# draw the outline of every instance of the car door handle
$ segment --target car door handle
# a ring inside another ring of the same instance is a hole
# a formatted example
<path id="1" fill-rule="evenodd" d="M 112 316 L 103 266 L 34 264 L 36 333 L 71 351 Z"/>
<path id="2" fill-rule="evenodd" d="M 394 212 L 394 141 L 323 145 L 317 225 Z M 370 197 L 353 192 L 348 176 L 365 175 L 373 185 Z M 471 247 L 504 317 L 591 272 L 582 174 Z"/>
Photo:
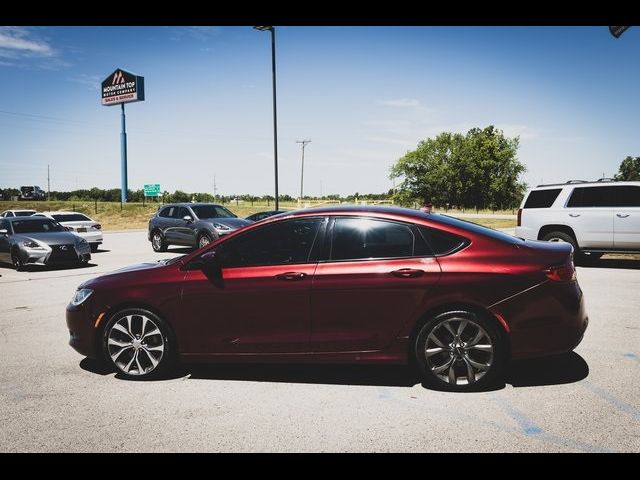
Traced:
<path id="1" fill-rule="evenodd" d="M 298 281 L 303 280 L 306 276 L 306 274 L 301 272 L 288 272 L 280 274 L 279 274 L 274 277 L 279 280 L 292 281 Z"/>
<path id="2" fill-rule="evenodd" d="M 568 214 L 570 215 L 568 216 L 573 217 L 575 218 L 580 216 L 582 214 L 572 213 Z"/>
<path id="3" fill-rule="evenodd" d="M 628 214 L 623 214 L 620 213 L 616 214 L 617 217 L 622 218 L 626 218 L 630 215 Z"/>
<path id="4" fill-rule="evenodd" d="M 424 273 L 424 271 L 419 269 L 404 268 L 402 269 L 396 270 L 391 272 L 391 274 L 397 277 L 404 278 L 414 278 L 422 276 Z"/>

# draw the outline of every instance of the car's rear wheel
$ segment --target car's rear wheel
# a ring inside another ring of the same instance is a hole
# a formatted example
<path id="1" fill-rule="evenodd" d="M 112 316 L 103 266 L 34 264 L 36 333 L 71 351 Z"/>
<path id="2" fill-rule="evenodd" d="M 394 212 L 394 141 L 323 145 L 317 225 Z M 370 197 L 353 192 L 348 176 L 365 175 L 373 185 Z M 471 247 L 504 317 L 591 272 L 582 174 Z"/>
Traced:
<path id="1" fill-rule="evenodd" d="M 425 323 L 416 335 L 414 355 L 425 381 L 429 385 L 439 389 L 454 391 L 477 391 L 491 385 L 500 375 L 505 359 L 505 343 L 495 325 L 481 316 L 467 311 L 450 311 L 436 316 Z"/>
<path id="2" fill-rule="evenodd" d="M 13 267 L 16 271 L 20 271 L 23 267 L 24 265 L 19 255 L 19 252 L 15 247 L 12 251 L 11 258 Z"/>
<path id="3" fill-rule="evenodd" d="M 111 316 L 105 327 L 103 335 L 103 350 L 105 357 L 116 369 L 121 374 L 127 378 L 136 379 L 159 378 L 170 368 L 174 357 L 174 343 L 170 328 L 161 318 L 148 310 L 137 308 L 130 308 L 118 312 Z"/>
<path id="4" fill-rule="evenodd" d="M 579 252 L 579 248 L 575 239 L 570 235 L 564 232 L 556 231 L 546 234 L 541 240 L 552 242 L 565 242 L 571 244 L 574 250 L 574 254 L 577 254 Z"/>
<path id="5" fill-rule="evenodd" d="M 153 250 L 156 252 L 165 252 L 167 249 L 167 245 L 166 241 L 163 236 L 159 231 L 154 231 L 152 235 L 152 239 L 151 241 Z"/>
<path id="6" fill-rule="evenodd" d="M 198 248 L 202 248 L 211 243 L 212 239 L 210 235 L 206 233 L 203 233 L 199 235 L 198 240 Z"/>

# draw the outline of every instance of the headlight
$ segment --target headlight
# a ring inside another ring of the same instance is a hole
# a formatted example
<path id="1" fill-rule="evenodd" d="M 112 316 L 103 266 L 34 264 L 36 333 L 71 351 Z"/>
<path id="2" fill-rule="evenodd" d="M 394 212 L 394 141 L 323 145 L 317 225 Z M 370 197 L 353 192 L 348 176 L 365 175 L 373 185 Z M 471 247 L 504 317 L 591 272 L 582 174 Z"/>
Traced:
<path id="1" fill-rule="evenodd" d="M 214 228 L 218 229 L 216 230 L 221 230 L 225 231 L 230 230 L 230 227 L 218 223 L 214 223 Z"/>
<path id="2" fill-rule="evenodd" d="M 84 289 L 78 289 L 75 293 L 71 301 L 72 306 L 77 306 L 83 303 L 93 292 L 94 291 L 90 289 L 86 289 L 82 288 Z"/>
<path id="3" fill-rule="evenodd" d="M 33 241 L 27 241 L 23 242 L 23 246 L 24 246 L 31 249 L 45 249 L 41 245 Z"/>

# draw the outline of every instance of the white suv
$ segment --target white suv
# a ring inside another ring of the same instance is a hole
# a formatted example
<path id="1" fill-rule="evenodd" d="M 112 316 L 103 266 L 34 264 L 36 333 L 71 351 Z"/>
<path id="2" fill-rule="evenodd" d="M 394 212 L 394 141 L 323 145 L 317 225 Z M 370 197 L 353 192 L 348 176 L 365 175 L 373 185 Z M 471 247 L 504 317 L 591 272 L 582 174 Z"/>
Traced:
<path id="1" fill-rule="evenodd" d="M 562 241 L 573 244 L 575 254 L 585 254 L 592 258 L 597 258 L 604 253 L 614 252 L 625 253 L 640 253 L 640 182 L 612 182 L 603 180 L 597 182 L 571 181 L 564 184 L 540 185 L 530 190 L 524 198 L 518 211 L 516 236 L 533 240 Z"/>

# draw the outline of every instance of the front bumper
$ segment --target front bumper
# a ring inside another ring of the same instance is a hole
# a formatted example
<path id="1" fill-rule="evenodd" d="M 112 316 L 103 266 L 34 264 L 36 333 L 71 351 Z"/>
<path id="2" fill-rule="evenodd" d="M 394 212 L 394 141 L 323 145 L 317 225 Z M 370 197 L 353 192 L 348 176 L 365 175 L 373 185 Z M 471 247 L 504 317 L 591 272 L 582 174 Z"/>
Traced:
<path id="1" fill-rule="evenodd" d="M 96 359 L 100 356 L 97 336 L 98 328 L 96 324 L 100 314 L 95 315 L 91 308 L 91 302 L 90 300 L 78 306 L 68 305 L 66 311 L 66 321 L 70 336 L 69 341 L 69 345 L 81 354 L 87 357 Z"/>
<path id="2" fill-rule="evenodd" d="M 512 358 L 530 358 L 558 354 L 572 351 L 581 342 L 588 324 L 588 317 L 585 306 L 583 293 L 577 282 L 561 283 L 547 281 L 514 297 L 490 307 L 490 309 L 498 318 L 502 318 L 508 326 L 511 343 Z"/>
<path id="3" fill-rule="evenodd" d="M 82 246 L 68 244 L 66 245 L 48 245 L 45 247 L 36 249 L 24 247 L 19 250 L 20 257 L 24 265 L 47 265 L 70 264 L 78 263 L 84 261 L 89 261 L 91 258 L 89 243 Z"/>

